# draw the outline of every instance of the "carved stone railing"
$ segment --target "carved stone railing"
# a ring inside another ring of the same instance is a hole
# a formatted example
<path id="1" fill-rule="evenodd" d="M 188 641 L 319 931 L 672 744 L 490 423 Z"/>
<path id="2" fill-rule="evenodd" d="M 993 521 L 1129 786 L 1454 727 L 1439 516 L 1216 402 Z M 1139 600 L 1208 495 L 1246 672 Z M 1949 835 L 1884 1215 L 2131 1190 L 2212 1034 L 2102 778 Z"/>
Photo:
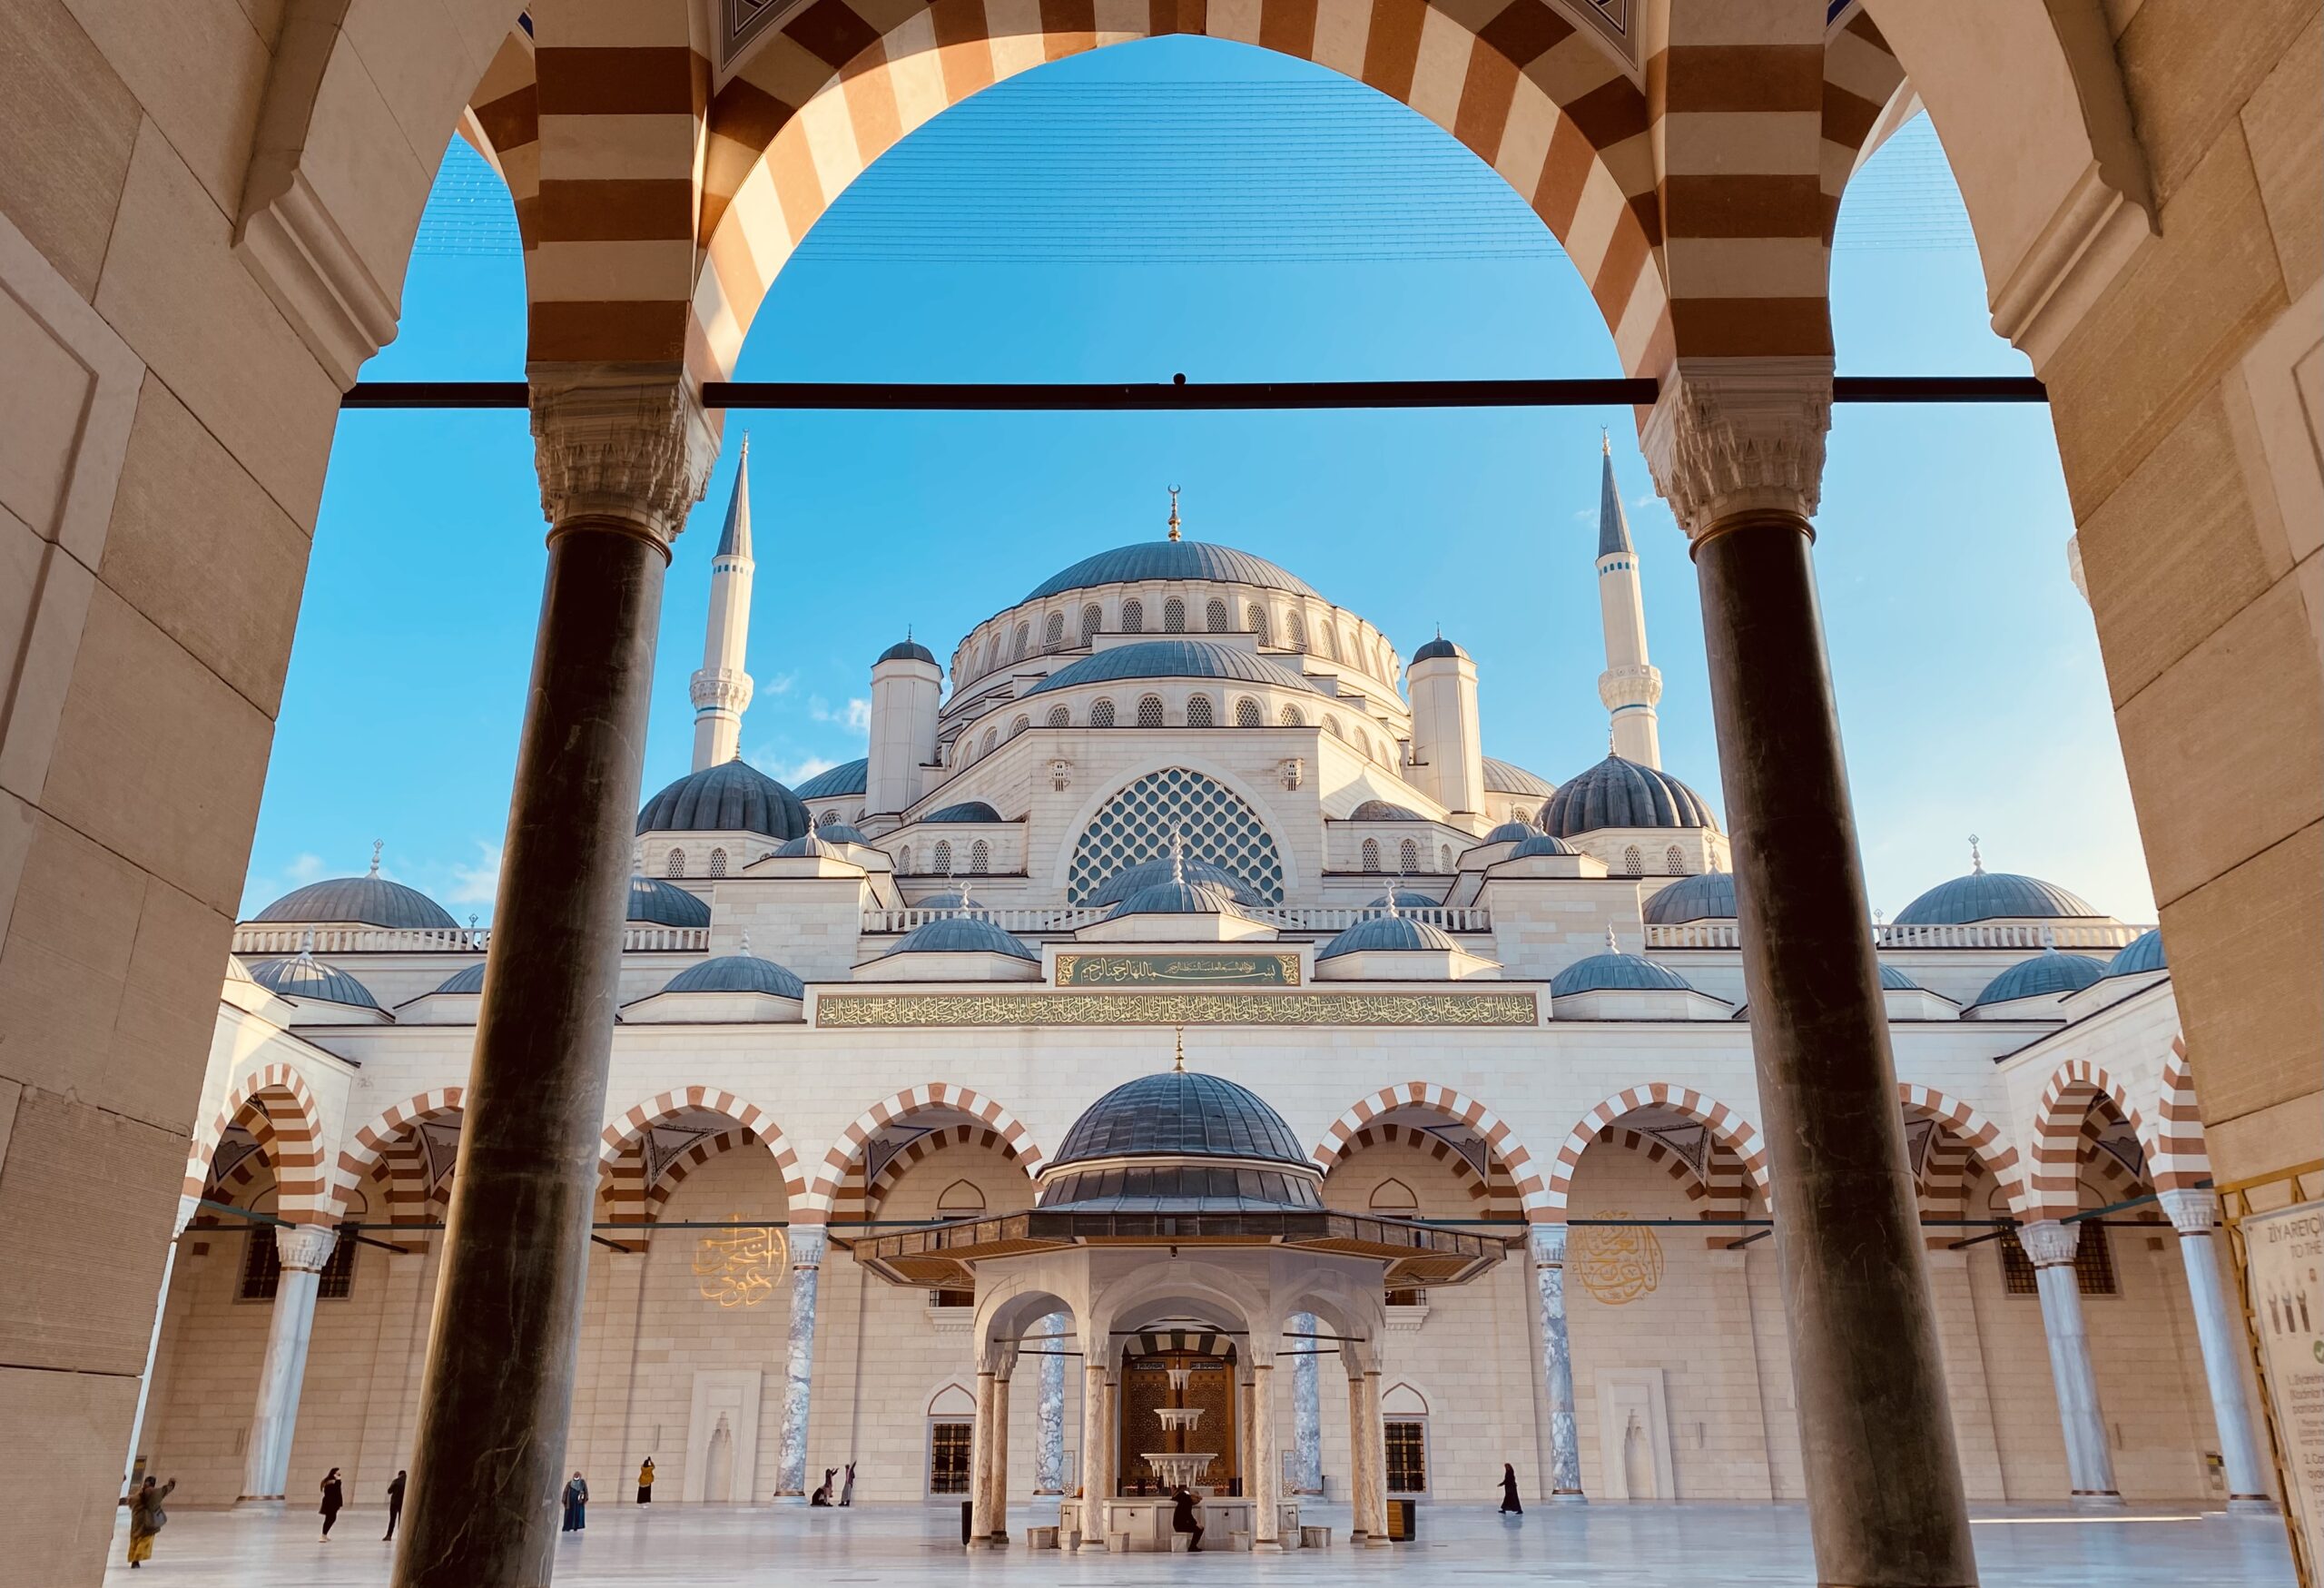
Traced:
<path id="1" fill-rule="evenodd" d="M 1875 946 L 1886 950 L 1925 949 L 1994 950 L 2035 952 L 2053 945 L 2063 951 L 2113 951 L 2125 946 L 2147 929 L 2134 924 L 2051 922 L 1983 922 L 1979 923 L 1916 925 L 1888 923 L 1875 928 Z M 1695 949 L 1733 950 L 1740 947 L 1738 922 L 1731 920 L 1709 920 L 1667 925 L 1649 924 L 1645 929 L 1645 945 L 1649 951 Z"/>
<path id="2" fill-rule="evenodd" d="M 303 926 L 246 924 L 236 927 L 231 948 L 236 954 L 261 956 L 293 956 L 306 948 L 321 956 L 368 953 L 482 952 L 489 949 L 490 927 L 399 929 L 367 926 Z M 675 927 L 633 922 L 623 930 L 624 952 L 703 952 L 710 946 L 708 927 Z"/>
<path id="3" fill-rule="evenodd" d="M 1112 906 L 995 908 L 973 903 L 968 907 L 882 909 L 864 912 L 861 929 L 867 934 L 899 934 L 928 922 L 967 915 L 990 921 L 1006 932 L 1039 934 L 1070 932 L 1108 917 Z M 1339 932 L 1363 920 L 1383 916 L 1384 910 L 1367 907 L 1245 906 L 1241 912 L 1251 920 L 1288 932 Z M 1400 909 L 1401 915 L 1456 933 L 1480 933 L 1491 932 L 1490 911 L 1472 907 L 1421 906 Z"/>

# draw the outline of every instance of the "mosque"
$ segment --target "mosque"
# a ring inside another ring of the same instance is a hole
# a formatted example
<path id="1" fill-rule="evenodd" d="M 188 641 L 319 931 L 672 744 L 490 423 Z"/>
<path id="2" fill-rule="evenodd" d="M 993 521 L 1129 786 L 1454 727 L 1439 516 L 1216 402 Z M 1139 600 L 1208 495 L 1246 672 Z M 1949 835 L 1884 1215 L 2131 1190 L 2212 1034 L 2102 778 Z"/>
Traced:
<path id="1" fill-rule="evenodd" d="M 746 450 L 717 547 L 692 769 L 640 810 L 567 1465 L 611 1496 L 651 1456 L 659 1504 L 764 1503 L 848 1472 L 856 1503 L 976 1504 L 980 1536 L 1008 1531 L 1009 1509 L 1142 1548 L 1159 1484 L 1193 1480 L 1242 1542 L 1294 1546 L 1299 1504 L 1349 1503 L 1357 1532 L 1381 1535 L 1388 1499 L 1484 1504 L 1510 1462 L 1529 1501 L 1791 1501 L 1805 1490 L 1728 837 L 1713 805 L 1662 764 L 1637 551 L 1606 459 L 1596 549 L 1611 753 L 1590 767 L 1535 772 L 1488 755 L 1477 665 L 1442 634 L 1403 656 L 1373 623 L 1272 561 L 1183 535 L 1174 495 L 1167 534 L 1075 561 L 959 638 L 948 661 L 908 636 L 872 662 L 869 754 L 788 788 L 738 758 L 753 557 Z M 2179 1016 L 2158 932 L 1974 856 L 1876 929 L 1876 954 L 1961 1463 L 1973 1500 L 2270 1504 Z M 133 1445 L 193 1505 L 301 1493 L 330 1465 L 368 1497 L 408 1462 L 490 935 L 383 874 L 303 886 L 237 928 Z"/>

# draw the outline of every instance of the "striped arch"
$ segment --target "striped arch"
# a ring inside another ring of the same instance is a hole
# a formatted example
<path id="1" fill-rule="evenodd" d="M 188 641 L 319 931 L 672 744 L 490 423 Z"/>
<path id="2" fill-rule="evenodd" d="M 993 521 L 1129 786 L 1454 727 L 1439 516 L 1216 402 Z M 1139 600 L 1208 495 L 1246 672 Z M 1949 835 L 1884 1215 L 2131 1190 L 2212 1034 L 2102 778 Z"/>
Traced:
<path id="1" fill-rule="evenodd" d="M 1000 1135 L 1009 1154 L 1029 1177 L 1037 1175 L 1045 1159 L 1022 1124 L 1003 1107 L 966 1088 L 939 1081 L 906 1090 L 873 1106 L 845 1129 L 827 1152 L 804 1200 L 804 1208 L 793 1212 L 799 1222 L 822 1222 L 832 1216 L 841 1186 L 853 1166 L 861 1161 L 864 1143 L 883 1127 L 932 1109 L 950 1109 L 971 1115 Z"/>
<path id="2" fill-rule="evenodd" d="M 1764 1206 L 1772 1204 L 1765 1147 L 1755 1128 L 1743 1115 L 1688 1088 L 1661 1082 L 1625 1090 L 1598 1105 L 1579 1121 L 1559 1149 L 1550 1175 L 1544 1204 L 1545 1217 L 1553 1223 L 1565 1221 L 1573 1172 L 1583 1151 L 1602 1129 L 1639 1109 L 1659 1106 L 1673 1110 L 1708 1128 L 1716 1142 L 1729 1149 L 1740 1163 L 1748 1190 L 1756 1193 Z"/>
<path id="3" fill-rule="evenodd" d="M 864 1160 L 861 1153 L 852 1159 L 833 1202 L 832 1219 L 836 1224 L 873 1218 L 898 1181 L 909 1169 L 940 1153 L 970 1146 L 1000 1152 L 1021 1169 L 1024 1166 L 1016 1147 L 1000 1129 L 989 1125 L 960 1123 L 934 1129 L 911 1140 L 889 1159 L 867 1184 L 863 1175 Z"/>
<path id="4" fill-rule="evenodd" d="M 181 1193 L 189 1198 L 202 1196 L 212 1159 L 223 1135 L 245 1109 L 255 1108 L 263 1118 L 263 1128 L 258 1132 L 277 1180 L 277 1216 L 292 1224 L 326 1224 L 332 1221 L 332 1204 L 324 1186 L 324 1152 L 319 1110 L 305 1080 L 291 1066 L 277 1063 L 248 1073 L 229 1091 L 214 1119 L 192 1140 Z"/>
<path id="5" fill-rule="evenodd" d="M 409 1129 L 427 1119 L 460 1109 L 465 1089 L 456 1085 L 421 1092 L 393 1107 L 358 1131 L 338 1156 L 330 1199 L 335 1211 L 344 1207 L 348 1195 L 373 1177 L 383 1160 L 390 1162 L 389 1187 L 390 1206 L 399 1209 L 390 1216 L 401 1222 L 409 1206 L 409 1177 L 419 1172 L 407 1161 L 402 1180 L 397 1179 L 388 1149 L 394 1144 L 407 1139 Z M 428 1189 L 422 1187 L 416 1201 L 424 1204 Z M 405 1192 L 406 1199 L 399 1200 L 399 1187 Z"/>
<path id="6" fill-rule="evenodd" d="M 2035 1218 L 2062 1218 L 2078 1210 L 2078 1186 L 2084 1123 L 2094 1105 L 2102 1098 L 2132 1127 L 2151 1166 L 2159 1155 L 2148 1126 L 2122 1087 L 2105 1070 L 2084 1060 L 2072 1060 L 2060 1066 L 2046 1086 L 2035 1115 L 2032 1158 L 2030 1208 Z"/>
<path id="7" fill-rule="evenodd" d="M 1481 1103 L 1452 1089 L 1420 1081 L 1411 1081 L 1382 1090 L 1354 1104 L 1332 1123 L 1324 1139 L 1313 1149 L 1310 1156 L 1326 1175 L 1364 1128 L 1383 1114 L 1403 1108 L 1423 1108 L 1473 1128 L 1486 1139 L 1495 1159 L 1514 1184 L 1528 1221 L 1541 1221 L 1550 1217 L 1545 1185 L 1527 1149 L 1519 1141 L 1508 1123 Z"/>
<path id="8" fill-rule="evenodd" d="M 649 1223 L 652 1212 L 641 1139 L 651 1128 L 686 1109 L 699 1109 L 720 1114 L 749 1133 L 753 1141 L 769 1150 L 783 1176 L 793 1222 L 821 1221 L 802 1219 L 802 1201 L 807 1192 L 797 1155 L 773 1117 L 756 1106 L 717 1088 L 694 1086 L 665 1092 L 632 1107 L 603 1128 L 600 1160 L 600 1208 L 606 1219 L 616 1223 Z"/>
<path id="9" fill-rule="evenodd" d="M 2152 1145 L 2149 1149 L 2149 1178 L 2157 1192 L 2190 1189 L 2212 1177 L 2194 1082 L 2183 1035 L 2173 1037 L 2169 1055 L 2163 1062 Z"/>
<path id="10" fill-rule="evenodd" d="M 1497 1157 L 1492 1160 L 1491 1175 L 1481 1175 L 1472 1162 L 1443 1138 L 1423 1129 L 1385 1120 L 1368 1125 L 1354 1132 L 1340 1147 L 1334 1159 L 1334 1169 L 1369 1149 L 1406 1146 L 1422 1150 L 1458 1181 L 1479 1218 L 1514 1221 L 1524 1217 L 1523 1202 L 1505 1165 Z"/>
<path id="11" fill-rule="evenodd" d="M 1931 1089 L 1913 1083 L 1899 1082 L 1897 1090 L 1905 1115 L 1935 1120 L 1937 1129 L 1920 1173 L 1921 1189 L 1930 1205 L 1960 1209 L 1942 1216 L 1965 1218 L 1972 1164 L 1982 1165 L 2014 1212 L 2031 1218 L 2018 1154 L 1995 1124 L 1974 1108 Z M 1955 1233 L 1931 1232 L 1931 1246 L 1940 1248 L 1959 1236 Z"/>
<path id="12" fill-rule="evenodd" d="M 731 1151 L 761 1144 L 757 1134 L 748 1127 L 737 1126 L 695 1142 L 665 1167 L 660 1178 L 646 1191 L 647 1219 L 656 1221 L 675 1189 L 694 1170 L 714 1158 Z"/>
<path id="13" fill-rule="evenodd" d="M 1704 1238 L 1706 1247 L 1713 1250 L 1728 1249 L 1743 1232 L 1734 1222 L 1748 1216 L 1751 1185 L 1741 1159 L 1716 1136 L 1709 1140 L 1705 1162 L 1699 1169 L 1659 1137 L 1630 1128 L 1607 1124 L 1596 1133 L 1598 1141 L 1643 1154 L 1650 1162 L 1661 1165 L 1668 1175 L 1679 1184 L 1702 1219 L 1720 1226 Z"/>

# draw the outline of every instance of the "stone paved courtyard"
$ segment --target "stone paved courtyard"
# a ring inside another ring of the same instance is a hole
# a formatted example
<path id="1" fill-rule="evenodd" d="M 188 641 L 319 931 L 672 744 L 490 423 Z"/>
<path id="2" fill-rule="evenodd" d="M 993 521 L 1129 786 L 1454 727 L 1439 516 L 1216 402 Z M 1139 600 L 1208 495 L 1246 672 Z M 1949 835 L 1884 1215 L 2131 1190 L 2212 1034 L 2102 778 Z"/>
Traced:
<path id="1" fill-rule="evenodd" d="M 557 1583 L 625 1588 L 806 1583 L 913 1588 L 969 1582 L 986 1588 L 1060 1584 L 1306 1583 L 1374 1582 L 1401 1588 L 1493 1588 L 1497 1585 L 1799 1584 L 1813 1583 L 1805 1512 L 1797 1506 L 1599 1505 L 1533 1512 L 1507 1523 L 1485 1508 L 1427 1507 L 1418 1544 L 1359 1553 L 1344 1546 L 1345 1507 L 1324 1506 L 1305 1518 L 1334 1526 L 1335 1547 L 1265 1558 L 1245 1554 L 1082 1556 L 1022 1549 L 967 1557 L 958 1548 L 955 1514 L 920 1506 L 838 1510 L 600 1506 L 586 1534 L 561 1539 Z M 2292 1574 L 2281 1529 L 2274 1518 L 2229 1517 L 2218 1512 L 2144 1509 L 2098 1521 L 2049 1507 L 1981 1508 L 1975 1535 L 1986 1588 L 2290 1588 Z M 117 1534 L 108 1584 L 180 1584 L 189 1588 L 353 1588 L 387 1583 L 389 1548 L 379 1541 L 384 1514 L 363 1508 L 344 1514 L 330 1544 L 318 1544 L 311 1514 L 174 1512 L 152 1564 L 133 1576 L 122 1562 L 126 1524 Z M 1020 1506 L 1010 1516 L 1016 1530 L 1054 1520 L 1054 1509 Z"/>

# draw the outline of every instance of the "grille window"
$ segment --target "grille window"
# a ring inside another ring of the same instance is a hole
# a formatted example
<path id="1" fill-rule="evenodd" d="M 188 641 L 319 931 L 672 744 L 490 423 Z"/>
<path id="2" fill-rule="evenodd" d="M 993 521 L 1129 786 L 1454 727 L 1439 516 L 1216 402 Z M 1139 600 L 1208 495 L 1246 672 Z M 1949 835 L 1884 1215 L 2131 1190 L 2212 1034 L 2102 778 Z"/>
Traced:
<path id="1" fill-rule="evenodd" d="M 722 848 L 716 848 L 712 852 L 709 861 L 709 875 L 713 878 L 723 878 L 727 875 L 728 859 L 726 852 Z"/>
<path id="2" fill-rule="evenodd" d="M 980 839 L 970 843 L 969 869 L 970 874 L 977 875 L 988 874 L 990 870 L 990 847 L 987 842 Z"/>
<path id="3" fill-rule="evenodd" d="M 931 1424 L 930 1447 L 929 1493 L 939 1495 L 966 1494 L 969 1491 L 970 1464 L 972 1426 L 969 1422 L 940 1421 Z"/>
<path id="4" fill-rule="evenodd" d="M 1305 727 L 1304 716 L 1296 706 L 1286 705 L 1282 708 L 1280 718 L 1281 725 L 1292 727 Z"/>
<path id="5" fill-rule="evenodd" d="M 1079 632 L 1081 644 L 1087 647 L 1102 628 L 1103 619 L 1102 607 L 1093 604 L 1084 607 L 1081 612 Z"/>
<path id="6" fill-rule="evenodd" d="M 1378 873 L 1381 870 L 1381 850 L 1376 839 L 1365 838 L 1362 845 L 1362 868 L 1367 873 Z"/>
<path id="7" fill-rule="evenodd" d="M 1069 725 L 1069 715 L 1067 708 L 1063 706 L 1054 707 L 1047 715 L 1046 725 L 1051 728 L 1062 728 Z"/>
<path id="8" fill-rule="evenodd" d="M 1666 860 L 1668 873 L 1673 876 L 1686 875 L 1685 857 L 1679 847 L 1673 845 L 1667 850 Z"/>
<path id="9" fill-rule="evenodd" d="M 680 878 L 685 874 L 684 853 L 681 849 L 674 848 L 669 852 L 666 860 L 665 875 L 672 878 Z"/>
<path id="10" fill-rule="evenodd" d="M 1216 725 L 1211 700 L 1206 695 L 1196 695 L 1188 699 L 1187 709 L 1187 726 L 1207 728 Z"/>
<path id="11" fill-rule="evenodd" d="M 952 868 L 952 850 L 949 841 L 938 841 L 933 853 L 932 868 L 936 874 L 950 874 Z"/>
<path id="12" fill-rule="evenodd" d="M 1121 626 L 1124 633 L 1144 633 L 1144 611 L 1142 602 L 1135 597 L 1124 602 L 1121 610 Z"/>
<path id="13" fill-rule="evenodd" d="M 1062 648 L 1065 638 L 1065 616 L 1061 612 L 1050 614 L 1046 621 L 1044 630 L 1044 649 L 1052 651 Z"/>
<path id="14" fill-rule="evenodd" d="M 1137 709 L 1137 725 L 1142 728 L 1158 728 L 1164 725 L 1163 702 L 1157 695 L 1146 695 L 1139 700 Z"/>
<path id="15" fill-rule="evenodd" d="M 1634 877 L 1643 876 L 1644 871 L 1642 853 L 1636 844 L 1626 847 L 1624 853 L 1624 874 Z"/>
<path id="16" fill-rule="evenodd" d="M 1090 710 L 1089 724 L 1093 728 L 1108 728 L 1115 725 L 1115 705 L 1110 699 L 1101 698 L 1094 703 Z"/>
<path id="17" fill-rule="evenodd" d="M 1206 606 L 1206 627 L 1208 632 L 1220 633 L 1227 631 L 1229 625 L 1228 609 L 1224 600 L 1213 598 Z"/>
<path id="18" fill-rule="evenodd" d="M 1188 860 L 1208 863 L 1231 873 L 1260 902 L 1277 904 L 1283 900 L 1283 869 L 1276 845 L 1256 812 L 1234 793 L 1208 776 L 1182 767 L 1171 767 L 1142 776 L 1110 799 L 1078 838 L 1068 877 L 1068 902 L 1076 906 L 1087 903 L 1109 881 L 1127 868 L 1167 856 L 1173 835 L 1184 836 Z M 1160 700 L 1149 696 L 1158 719 Z M 1140 702 L 1141 725 L 1147 703 Z"/>
<path id="19" fill-rule="evenodd" d="M 1420 869 L 1419 849 L 1416 841 L 1408 838 L 1401 842 L 1399 852 L 1400 867 L 1408 873 Z"/>
<path id="20" fill-rule="evenodd" d="M 1428 1487 L 1425 1425 L 1422 1420 L 1396 1420 L 1384 1422 L 1387 1489 L 1395 1494 L 1426 1494 Z"/>
<path id="21" fill-rule="evenodd" d="M 1236 724 L 1237 727 L 1255 728 L 1263 725 L 1263 714 L 1258 704 L 1255 699 L 1246 696 L 1238 698 L 1236 706 Z"/>
<path id="22" fill-rule="evenodd" d="M 1172 597 L 1166 600 L 1164 610 L 1164 628 L 1167 633 L 1182 633 L 1186 631 L 1187 616 L 1185 603 L 1179 598 Z"/>

